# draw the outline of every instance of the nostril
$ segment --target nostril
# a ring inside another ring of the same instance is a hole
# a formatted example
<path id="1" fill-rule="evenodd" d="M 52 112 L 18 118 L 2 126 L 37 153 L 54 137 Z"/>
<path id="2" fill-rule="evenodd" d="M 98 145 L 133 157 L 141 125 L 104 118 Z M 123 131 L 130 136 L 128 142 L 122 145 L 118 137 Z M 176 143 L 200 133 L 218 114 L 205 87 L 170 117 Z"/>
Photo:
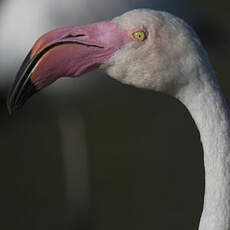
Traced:
<path id="1" fill-rule="evenodd" d="M 63 39 L 74 38 L 87 36 L 85 34 L 77 33 L 70 33 L 72 34 L 68 34 L 61 38 Z"/>
<path id="2" fill-rule="evenodd" d="M 71 33 L 73 34 L 70 34 L 66 37 L 82 37 L 86 35 L 83 34 Z"/>

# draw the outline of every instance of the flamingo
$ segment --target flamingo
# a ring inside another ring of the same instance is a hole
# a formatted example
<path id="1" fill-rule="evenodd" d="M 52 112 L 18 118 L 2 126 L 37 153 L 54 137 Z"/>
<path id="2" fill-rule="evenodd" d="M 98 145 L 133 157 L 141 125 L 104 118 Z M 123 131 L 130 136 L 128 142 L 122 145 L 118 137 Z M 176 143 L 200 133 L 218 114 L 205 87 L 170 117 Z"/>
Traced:
<path id="1" fill-rule="evenodd" d="M 123 83 L 163 93 L 174 97 L 180 101 L 187 107 L 199 130 L 204 153 L 205 181 L 205 187 L 204 204 L 199 226 L 199 230 L 230 230 L 230 129 L 229 110 L 217 81 L 212 67 L 209 61 L 208 56 L 195 32 L 187 23 L 170 13 L 145 9 L 136 9 L 110 20 L 82 26 L 65 27 L 48 32 L 37 40 L 25 59 L 17 75 L 8 97 L 8 108 L 11 113 L 19 108 L 35 93 L 54 82 L 59 78 L 64 76 L 77 77 L 87 72 L 98 69 L 105 72 L 111 77 Z"/>

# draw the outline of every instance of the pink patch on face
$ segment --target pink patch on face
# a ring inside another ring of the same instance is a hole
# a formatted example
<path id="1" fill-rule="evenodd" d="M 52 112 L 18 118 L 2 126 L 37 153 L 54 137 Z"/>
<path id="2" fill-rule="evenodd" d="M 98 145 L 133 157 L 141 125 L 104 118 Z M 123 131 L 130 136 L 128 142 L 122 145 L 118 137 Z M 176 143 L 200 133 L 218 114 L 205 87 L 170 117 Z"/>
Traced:
<path id="1" fill-rule="evenodd" d="M 133 41 L 129 36 L 129 31 L 121 29 L 118 24 L 108 21 L 103 21 L 105 22 L 101 22 L 88 25 L 84 26 L 76 27 L 72 28 L 77 32 L 79 28 L 81 32 L 82 29 L 87 32 L 87 36 L 92 39 L 92 43 L 95 40 L 99 41 L 99 42 L 105 46 L 110 47 L 112 46 L 117 49 L 124 45 L 128 42 Z"/>

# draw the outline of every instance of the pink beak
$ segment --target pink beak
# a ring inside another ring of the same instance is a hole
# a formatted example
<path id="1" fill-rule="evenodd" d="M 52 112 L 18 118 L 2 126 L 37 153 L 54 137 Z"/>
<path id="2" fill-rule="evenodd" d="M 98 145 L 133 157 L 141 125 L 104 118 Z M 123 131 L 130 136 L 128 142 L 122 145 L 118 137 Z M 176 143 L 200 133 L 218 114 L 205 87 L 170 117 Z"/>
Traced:
<path id="1" fill-rule="evenodd" d="M 55 30 L 47 33 L 40 38 L 36 42 L 25 59 L 16 77 L 8 97 L 8 108 L 10 113 L 21 106 L 35 93 L 63 76 L 76 77 L 93 70 L 97 68 L 102 64 L 109 60 L 112 55 L 124 45 L 132 40 L 129 36 L 129 31 L 122 30 L 117 24 L 110 22 L 101 22 L 83 26 L 67 27 Z"/>

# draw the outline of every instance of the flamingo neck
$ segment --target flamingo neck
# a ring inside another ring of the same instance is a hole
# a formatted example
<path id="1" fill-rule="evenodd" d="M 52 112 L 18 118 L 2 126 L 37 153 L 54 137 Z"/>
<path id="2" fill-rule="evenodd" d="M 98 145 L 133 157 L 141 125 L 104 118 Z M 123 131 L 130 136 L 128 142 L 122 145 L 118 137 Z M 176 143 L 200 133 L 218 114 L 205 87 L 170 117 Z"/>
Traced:
<path id="1" fill-rule="evenodd" d="M 201 76 L 197 78 L 197 80 L 191 82 L 180 91 L 176 96 L 188 109 L 194 120 L 199 130 L 203 147 L 204 156 L 205 178 L 205 191 L 203 211 L 200 222 L 199 230 L 230 230 L 230 127 L 229 110 L 213 73 L 207 73 L 203 72 Z"/>

